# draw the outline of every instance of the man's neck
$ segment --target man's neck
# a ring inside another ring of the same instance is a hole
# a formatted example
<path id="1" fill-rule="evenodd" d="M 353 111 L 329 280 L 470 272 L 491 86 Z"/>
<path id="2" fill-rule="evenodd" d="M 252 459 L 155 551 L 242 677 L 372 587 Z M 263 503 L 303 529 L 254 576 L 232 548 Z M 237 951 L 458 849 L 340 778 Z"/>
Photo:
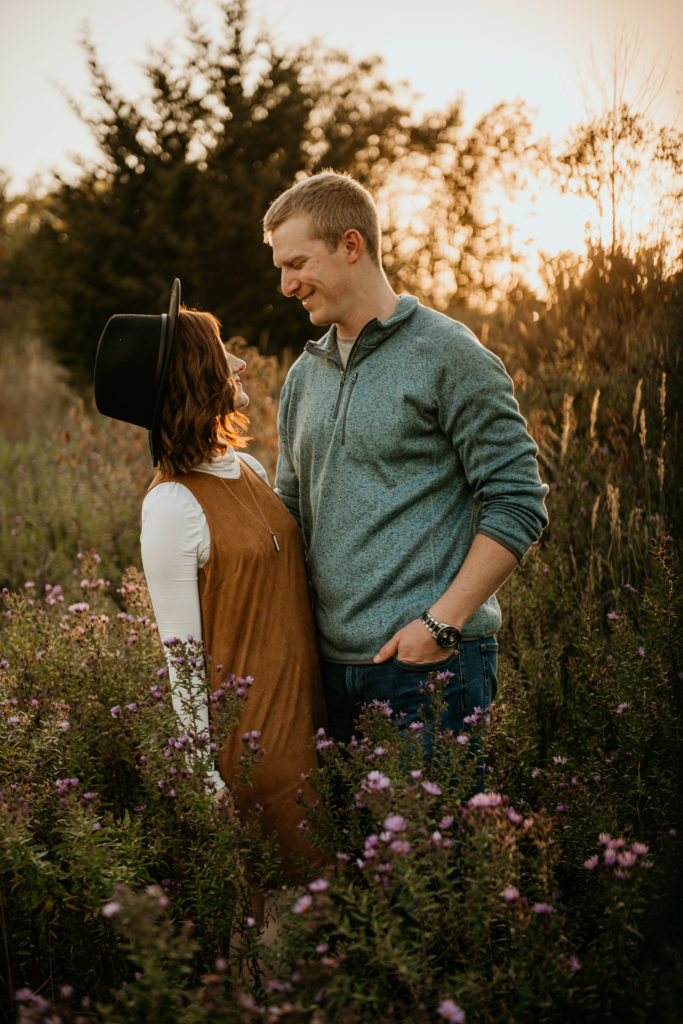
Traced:
<path id="1" fill-rule="evenodd" d="M 399 296 L 395 294 L 386 281 L 386 286 L 364 297 L 359 295 L 359 300 L 348 317 L 335 323 L 337 334 L 343 338 L 355 338 L 366 324 L 372 320 L 377 319 L 383 322 L 389 319 L 396 310 L 399 300 Z"/>

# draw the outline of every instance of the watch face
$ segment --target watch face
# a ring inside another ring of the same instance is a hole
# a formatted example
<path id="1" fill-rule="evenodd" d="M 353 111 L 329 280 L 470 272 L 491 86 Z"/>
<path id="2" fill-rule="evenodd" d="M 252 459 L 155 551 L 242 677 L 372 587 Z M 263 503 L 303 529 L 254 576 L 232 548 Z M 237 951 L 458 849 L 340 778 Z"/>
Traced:
<path id="1" fill-rule="evenodd" d="M 454 647 L 458 644 L 460 637 L 459 631 L 454 627 L 450 626 L 446 626 L 438 631 L 438 634 L 435 639 L 438 646 L 445 648 L 450 648 Z"/>

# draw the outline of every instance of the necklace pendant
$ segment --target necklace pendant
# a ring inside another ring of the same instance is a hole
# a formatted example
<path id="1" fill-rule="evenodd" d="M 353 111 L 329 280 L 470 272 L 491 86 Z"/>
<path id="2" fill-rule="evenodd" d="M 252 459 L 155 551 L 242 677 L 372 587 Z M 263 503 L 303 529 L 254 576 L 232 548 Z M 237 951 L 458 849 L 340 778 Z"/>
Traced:
<path id="1" fill-rule="evenodd" d="M 271 536 L 273 540 L 274 545 L 276 552 L 280 552 L 280 548 L 275 534 L 271 532 Z"/>

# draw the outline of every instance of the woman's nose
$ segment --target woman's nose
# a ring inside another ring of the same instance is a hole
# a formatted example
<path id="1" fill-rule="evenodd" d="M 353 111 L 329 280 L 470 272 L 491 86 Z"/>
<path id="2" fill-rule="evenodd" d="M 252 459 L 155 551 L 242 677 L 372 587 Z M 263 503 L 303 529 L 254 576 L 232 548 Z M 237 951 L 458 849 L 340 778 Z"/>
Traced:
<path id="1" fill-rule="evenodd" d="M 228 361 L 231 375 L 238 375 L 246 369 L 247 363 L 243 360 L 229 352 L 228 354 Z"/>

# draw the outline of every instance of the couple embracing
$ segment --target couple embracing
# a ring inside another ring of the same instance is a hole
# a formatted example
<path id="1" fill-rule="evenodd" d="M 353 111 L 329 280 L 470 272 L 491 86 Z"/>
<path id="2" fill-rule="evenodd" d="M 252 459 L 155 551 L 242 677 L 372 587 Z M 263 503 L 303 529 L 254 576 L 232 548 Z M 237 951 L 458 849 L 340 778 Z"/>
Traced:
<path id="1" fill-rule="evenodd" d="M 263 827 L 278 838 L 283 861 L 312 852 L 298 826 L 303 814 L 296 793 L 313 798 L 301 776 L 315 766 L 314 733 L 322 725 L 334 740 L 349 741 L 360 709 L 373 700 L 387 701 L 405 729 L 426 701 L 420 685 L 432 669 L 450 671 L 442 729 L 461 730 L 463 718 L 495 697 L 499 608 L 495 594 L 548 522 L 534 444 L 527 431 L 504 366 L 465 326 L 393 291 L 382 269 L 379 221 L 372 196 L 350 176 L 329 171 L 303 179 L 274 200 L 264 217 L 264 240 L 270 245 L 284 295 L 299 299 L 314 325 L 329 328 L 320 340 L 308 342 L 287 376 L 280 399 L 278 462 L 274 490 L 257 460 L 238 452 L 245 444 L 247 393 L 246 364 L 224 348 L 214 316 L 182 307 L 176 280 L 168 314 L 157 316 L 114 315 L 104 329 L 96 358 L 95 395 L 101 413 L 147 427 L 157 474 L 143 502 L 141 545 L 144 569 L 162 639 L 193 637 L 203 642 L 207 662 L 196 688 L 216 689 L 228 674 L 253 678 L 237 731 L 222 742 L 212 783 L 230 791 L 245 731 L 257 731 L 264 752 L 250 788 L 231 792 L 241 813 L 259 805 Z M 174 687 L 174 705 L 182 724 L 185 702 Z"/>

